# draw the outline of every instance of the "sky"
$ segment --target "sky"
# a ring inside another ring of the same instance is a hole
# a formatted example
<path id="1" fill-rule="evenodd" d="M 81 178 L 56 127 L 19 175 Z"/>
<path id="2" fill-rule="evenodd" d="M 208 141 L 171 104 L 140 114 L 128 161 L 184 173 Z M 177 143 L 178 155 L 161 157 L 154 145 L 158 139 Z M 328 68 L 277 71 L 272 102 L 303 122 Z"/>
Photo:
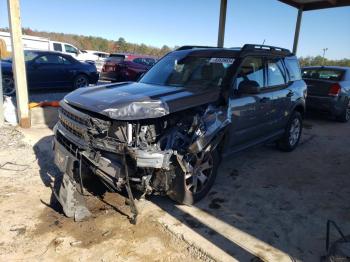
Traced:
<path id="1" fill-rule="evenodd" d="M 98 36 L 113 40 L 123 37 L 129 42 L 146 44 L 159 47 L 166 45 L 171 47 L 191 44 L 196 45 L 216 45 L 218 27 L 220 0 L 21 0 L 22 27 L 27 27 L 38 30 Z M 292 49 L 297 10 L 276 0 L 228 0 L 228 4 L 224 47 L 235 47 L 250 43 L 258 44 L 263 43 Z M 350 7 L 342 7 L 304 12 L 302 23 L 298 52 L 298 56 L 311 56 L 322 55 L 322 48 L 328 48 L 326 57 L 332 59 L 350 58 Z M 7 0 L 0 0 L 0 27 L 8 27 Z"/>

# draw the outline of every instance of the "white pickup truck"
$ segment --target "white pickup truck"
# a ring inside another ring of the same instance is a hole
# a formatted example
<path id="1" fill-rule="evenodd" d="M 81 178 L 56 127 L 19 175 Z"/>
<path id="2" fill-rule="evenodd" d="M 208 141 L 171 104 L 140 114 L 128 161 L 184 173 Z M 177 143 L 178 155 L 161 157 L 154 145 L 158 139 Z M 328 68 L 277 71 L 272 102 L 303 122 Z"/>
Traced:
<path id="1" fill-rule="evenodd" d="M 95 63 L 99 72 L 103 67 L 99 65 L 103 62 L 103 58 L 96 54 L 92 52 L 88 52 L 82 51 L 73 45 L 67 43 L 55 41 L 51 41 L 50 39 L 42 37 L 31 36 L 27 35 L 23 35 L 22 38 L 23 44 L 23 48 L 26 50 L 30 49 L 31 50 L 47 50 L 60 52 L 68 54 L 80 61 L 91 61 Z M 12 52 L 12 47 L 11 42 L 10 33 L 6 32 L 0 32 L 0 39 L 4 39 L 7 51 Z"/>

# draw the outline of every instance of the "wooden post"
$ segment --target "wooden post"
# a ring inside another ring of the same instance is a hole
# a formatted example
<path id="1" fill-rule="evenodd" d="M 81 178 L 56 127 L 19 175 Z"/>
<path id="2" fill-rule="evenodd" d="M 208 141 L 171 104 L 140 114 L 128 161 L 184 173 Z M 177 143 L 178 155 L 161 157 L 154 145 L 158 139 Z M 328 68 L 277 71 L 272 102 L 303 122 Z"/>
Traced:
<path id="1" fill-rule="evenodd" d="M 12 65 L 15 84 L 16 89 L 17 109 L 18 113 L 19 125 L 24 128 L 29 128 L 31 124 L 30 121 L 28 103 L 28 97 L 27 84 L 26 73 L 22 40 L 22 33 L 20 13 L 20 5 L 19 0 L 8 0 L 8 12 L 11 37 L 12 47 L 12 55 L 13 59 Z"/>
<path id="2" fill-rule="evenodd" d="M 225 26 L 226 22 L 227 3 L 227 0 L 221 0 L 220 9 L 219 27 L 218 34 L 218 39 L 217 46 L 219 47 L 223 47 L 224 43 Z"/>
<path id="3" fill-rule="evenodd" d="M 303 12 L 303 8 L 299 8 L 298 13 L 296 24 L 294 40 L 293 47 L 293 52 L 296 56 L 298 46 L 299 38 L 300 29 L 301 25 L 302 16 Z"/>
<path id="4" fill-rule="evenodd" d="M 3 94 L 2 77 L 1 60 L 0 61 L 0 128 L 4 123 L 4 109 L 3 104 L 4 106 L 3 101 Z"/>

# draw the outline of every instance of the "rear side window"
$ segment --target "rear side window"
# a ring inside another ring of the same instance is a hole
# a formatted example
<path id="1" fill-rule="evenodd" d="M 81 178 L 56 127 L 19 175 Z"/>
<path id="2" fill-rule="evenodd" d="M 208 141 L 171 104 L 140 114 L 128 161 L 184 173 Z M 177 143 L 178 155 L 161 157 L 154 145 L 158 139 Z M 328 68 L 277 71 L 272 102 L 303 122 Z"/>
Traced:
<path id="1" fill-rule="evenodd" d="M 263 62 L 261 58 L 251 57 L 247 57 L 243 62 L 237 76 L 236 81 L 236 85 L 239 89 L 240 85 L 243 85 L 247 84 L 252 85 L 259 86 L 261 89 L 264 85 L 264 69 Z"/>
<path id="2" fill-rule="evenodd" d="M 77 49 L 69 45 L 66 45 L 65 43 L 65 49 L 67 53 L 73 53 L 77 54 L 78 53 Z"/>
<path id="3" fill-rule="evenodd" d="M 53 48 L 56 52 L 57 51 L 61 52 L 62 50 L 62 45 L 59 43 L 53 43 Z"/>
<path id="4" fill-rule="evenodd" d="M 301 79 L 301 72 L 299 63 L 297 59 L 290 59 L 286 58 L 285 60 L 285 64 L 288 72 L 290 81 L 302 80 Z"/>
<path id="5" fill-rule="evenodd" d="M 276 59 L 270 60 L 271 59 L 267 60 L 267 68 L 268 82 L 268 86 L 270 87 L 274 86 L 283 85 L 286 83 L 286 73 L 281 59 Z"/>
<path id="6" fill-rule="evenodd" d="M 312 69 L 304 69 L 302 73 L 302 77 L 305 78 L 309 79 L 322 80 L 326 80 L 341 81 L 343 78 L 345 72 L 344 70 L 336 69 L 316 68 Z"/>

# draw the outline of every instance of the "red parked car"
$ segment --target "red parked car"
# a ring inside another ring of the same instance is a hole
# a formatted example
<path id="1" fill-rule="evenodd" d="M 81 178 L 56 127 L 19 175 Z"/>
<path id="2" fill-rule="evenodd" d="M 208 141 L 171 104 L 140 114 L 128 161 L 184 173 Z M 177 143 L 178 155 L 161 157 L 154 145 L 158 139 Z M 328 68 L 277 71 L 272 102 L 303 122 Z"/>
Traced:
<path id="1" fill-rule="evenodd" d="M 119 53 L 115 54 L 111 54 L 105 61 L 104 65 L 100 74 L 100 80 L 106 80 L 114 82 L 127 81 L 136 81 L 140 76 L 151 68 L 156 62 L 156 58 L 149 56 L 144 55 L 128 54 Z"/>

